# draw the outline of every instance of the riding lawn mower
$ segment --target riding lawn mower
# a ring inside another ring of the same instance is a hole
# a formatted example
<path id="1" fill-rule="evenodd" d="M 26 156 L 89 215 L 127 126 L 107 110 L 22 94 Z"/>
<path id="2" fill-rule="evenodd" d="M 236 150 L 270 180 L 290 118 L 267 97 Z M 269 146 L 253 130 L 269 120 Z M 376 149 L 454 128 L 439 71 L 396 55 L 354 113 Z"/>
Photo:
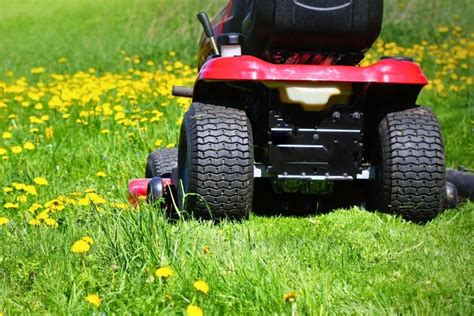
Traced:
<path id="1" fill-rule="evenodd" d="M 131 201 L 135 203 L 140 196 L 159 203 L 171 218 L 181 212 L 203 219 L 246 219 L 251 211 L 315 212 L 361 204 L 367 209 L 388 212 L 416 222 L 430 221 L 445 208 L 458 205 L 458 190 L 463 192 L 463 197 L 474 199 L 474 178 L 471 173 L 452 171 L 446 173 L 443 141 L 438 121 L 431 108 L 417 105 L 418 94 L 428 82 L 420 67 L 411 58 L 402 56 L 386 56 L 374 64 L 366 67 L 359 66 L 364 54 L 380 35 L 383 13 L 383 0 L 231 0 L 211 23 L 206 13 L 197 14 L 205 32 L 199 44 L 198 66 L 199 72 L 194 87 L 174 87 L 172 95 L 192 98 L 192 104 L 183 119 L 178 148 L 159 149 L 148 156 L 145 179 L 131 180 L 129 187 Z"/>

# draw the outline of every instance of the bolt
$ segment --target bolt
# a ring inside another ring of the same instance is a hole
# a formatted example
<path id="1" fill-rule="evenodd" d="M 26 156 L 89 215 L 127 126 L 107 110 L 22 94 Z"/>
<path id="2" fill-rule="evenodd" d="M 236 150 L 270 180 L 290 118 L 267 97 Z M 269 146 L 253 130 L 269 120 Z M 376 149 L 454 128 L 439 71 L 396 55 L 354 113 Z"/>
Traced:
<path id="1" fill-rule="evenodd" d="M 340 112 L 334 112 L 332 116 L 334 120 L 338 120 L 342 117 L 341 116 Z"/>
<path id="2" fill-rule="evenodd" d="M 320 137 L 318 134 L 314 134 L 313 136 L 313 140 L 316 141 L 317 141 L 321 138 Z"/>
<path id="3" fill-rule="evenodd" d="M 357 112 L 355 112 L 355 114 L 354 112 L 352 116 L 353 118 L 353 119 L 357 121 L 358 120 L 361 118 L 361 114 Z"/>

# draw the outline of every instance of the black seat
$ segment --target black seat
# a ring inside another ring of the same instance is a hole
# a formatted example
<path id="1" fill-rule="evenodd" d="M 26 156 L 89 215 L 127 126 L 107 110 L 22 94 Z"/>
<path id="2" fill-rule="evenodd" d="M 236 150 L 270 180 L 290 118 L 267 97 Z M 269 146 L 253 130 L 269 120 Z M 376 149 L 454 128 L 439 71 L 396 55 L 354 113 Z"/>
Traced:
<path id="1" fill-rule="evenodd" d="M 244 37 L 244 53 L 262 57 L 270 51 L 287 51 L 292 52 L 305 51 L 323 53 L 352 54 L 360 54 L 368 50 L 380 34 L 383 15 L 383 0 L 233 0 L 230 17 L 224 26 L 224 33 L 242 33 Z"/>

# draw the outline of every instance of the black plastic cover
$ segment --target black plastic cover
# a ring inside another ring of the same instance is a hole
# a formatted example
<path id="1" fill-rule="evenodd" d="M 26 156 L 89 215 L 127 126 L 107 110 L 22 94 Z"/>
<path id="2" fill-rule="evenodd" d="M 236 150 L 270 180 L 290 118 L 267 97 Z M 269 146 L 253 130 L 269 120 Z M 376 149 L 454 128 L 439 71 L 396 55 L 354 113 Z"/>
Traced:
<path id="1" fill-rule="evenodd" d="M 244 53 L 262 57 L 269 50 L 304 51 L 330 52 L 341 53 L 358 53 L 367 51 L 380 34 L 383 16 L 383 0 L 233 0 L 230 17 L 224 26 L 224 33 L 242 33 L 245 37 Z"/>

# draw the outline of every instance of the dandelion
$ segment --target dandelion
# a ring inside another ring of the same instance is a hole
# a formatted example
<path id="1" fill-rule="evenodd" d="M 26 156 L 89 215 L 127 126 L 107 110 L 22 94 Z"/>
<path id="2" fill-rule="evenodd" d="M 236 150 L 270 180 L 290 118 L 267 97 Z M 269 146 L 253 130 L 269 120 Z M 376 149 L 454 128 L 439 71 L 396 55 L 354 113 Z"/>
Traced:
<path id="1" fill-rule="evenodd" d="M 0 147 L 0 156 L 6 155 L 8 151 L 4 148 Z"/>
<path id="2" fill-rule="evenodd" d="M 37 67 L 33 68 L 29 71 L 33 74 L 41 74 L 45 72 L 45 68 L 43 67 Z"/>
<path id="3" fill-rule="evenodd" d="M 75 241 L 71 248 L 71 252 L 79 254 L 86 253 L 90 250 L 90 244 L 82 239 L 80 240 Z"/>
<path id="4" fill-rule="evenodd" d="M 105 204 L 106 202 L 106 200 L 102 197 L 95 193 L 87 193 L 86 196 L 88 198 L 95 204 L 99 205 L 101 204 Z"/>
<path id="5" fill-rule="evenodd" d="M 198 280 L 193 283 L 193 286 L 196 290 L 205 294 L 208 294 L 209 292 L 209 285 L 203 280 Z"/>
<path id="6" fill-rule="evenodd" d="M 29 150 L 33 150 L 35 149 L 35 145 L 34 144 L 30 142 L 26 142 L 23 146 L 24 149 Z"/>
<path id="7" fill-rule="evenodd" d="M 44 211 L 43 211 L 39 214 L 38 215 L 36 218 L 39 220 L 47 220 L 45 219 L 49 218 L 49 212 L 50 211 L 46 210 Z"/>
<path id="8" fill-rule="evenodd" d="M 102 300 L 100 296 L 96 294 L 89 294 L 85 299 L 86 302 L 97 307 L 101 304 Z"/>
<path id="9" fill-rule="evenodd" d="M 27 202 L 27 196 L 23 194 L 22 194 L 18 196 L 17 199 L 18 202 L 23 203 Z"/>
<path id="10" fill-rule="evenodd" d="M 44 204 L 45 207 L 55 211 L 61 211 L 65 208 L 63 203 L 59 200 L 58 199 L 54 199 L 49 201 Z"/>
<path id="11" fill-rule="evenodd" d="M 19 183 L 15 182 L 11 184 L 13 185 L 12 186 L 18 191 L 24 190 L 26 189 L 26 185 L 22 183 Z"/>
<path id="12" fill-rule="evenodd" d="M 204 246 L 202 250 L 204 254 L 209 254 L 210 252 L 210 250 L 208 246 Z"/>
<path id="13" fill-rule="evenodd" d="M 35 187 L 36 186 L 31 185 L 27 185 L 24 190 L 26 192 L 31 195 L 37 196 L 35 195 L 37 195 L 37 191 Z"/>
<path id="14" fill-rule="evenodd" d="M 89 236 L 86 236 L 81 239 L 90 245 L 94 244 L 94 242 L 93 238 Z"/>
<path id="15" fill-rule="evenodd" d="M 204 315 L 203 310 L 199 307 L 195 305 L 189 304 L 186 310 L 186 315 L 189 316 L 202 316 Z"/>
<path id="16" fill-rule="evenodd" d="M 3 190 L 4 193 L 8 193 L 13 192 L 13 189 L 9 187 L 4 187 Z"/>
<path id="17" fill-rule="evenodd" d="M 34 226 L 39 226 L 41 222 L 40 221 L 39 219 L 31 219 L 33 220 L 29 220 L 28 223 L 29 225 Z"/>
<path id="18" fill-rule="evenodd" d="M 162 145 L 163 141 L 160 139 L 158 139 L 154 144 L 154 146 L 158 148 L 159 147 Z"/>
<path id="19" fill-rule="evenodd" d="M 7 217 L 0 217 L 0 226 L 8 224 L 10 221 Z"/>
<path id="20" fill-rule="evenodd" d="M 49 140 L 53 138 L 54 134 L 54 131 L 52 127 L 47 127 L 45 130 L 45 138 Z"/>
<path id="21" fill-rule="evenodd" d="M 291 302 L 291 303 L 295 302 L 298 296 L 298 295 L 296 291 L 291 291 L 284 294 L 283 298 L 285 302 Z"/>
<path id="22" fill-rule="evenodd" d="M 441 26 L 438 28 L 438 32 L 441 33 L 447 33 L 449 31 L 449 27 L 445 26 Z"/>
<path id="23" fill-rule="evenodd" d="M 164 266 L 162 267 L 161 267 L 155 271 L 155 275 L 158 277 L 163 278 L 161 279 L 166 279 L 172 276 L 173 274 L 173 273 L 172 269 L 168 266 Z"/>
<path id="24" fill-rule="evenodd" d="M 41 177 L 35 177 L 34 179 L 34 183 L 36 183 L 36 184 L 45 186 L 48 185 L 48 181 L 45 178 Z"/>
<path id="25" fill-rule="evenodd" d="M 46 225 L 50 227 L 58 227 L 58 223 L 55 219 L 49 218 L 47 218 L 44 220 Z"/>
<path id="26" fill-rule="evenodd" d="M 19 204 L 18 203 L 14 203 L 8 202 L 4 204 L 4 208 L 7 209 L 17 209 L 19 208 Z"/>
<path id="27" fill-rule="evenodd" d="M 23 150 L 21 146 L 15 146 L 11 147 L 11 149 L 12 153 L 17 154 L 21 153 Z"/>
<path id="28" fill-rule="evenodd" d="M 39 209 L 42 208 L 42 205 L 37 203 L 32 204 L 29 208 L 28 211 L 33 214 Z"/>
<path id="29" fill-rule="evenodd" d="M 12 138 L 12 134 L 9 132 L 5 132 L 2 134 L 2 138 L 6 140 L 10 139 Z"/>
<path id="30" fill-rule="evenodd" d="M 96 173 L 97 178 L 98 177 L 102 177 L 102 178 L 107 176 L 107 175 L 104 171 L 100 171 Z"/>
<path id="31" fill-rule="evenodd" d="M 80 206 L 86 206 L 90 205 L 90 201 L 91 203 L 90 199 L 86 198 L 82 198 L 78 200 L 77 205 Z"/>

